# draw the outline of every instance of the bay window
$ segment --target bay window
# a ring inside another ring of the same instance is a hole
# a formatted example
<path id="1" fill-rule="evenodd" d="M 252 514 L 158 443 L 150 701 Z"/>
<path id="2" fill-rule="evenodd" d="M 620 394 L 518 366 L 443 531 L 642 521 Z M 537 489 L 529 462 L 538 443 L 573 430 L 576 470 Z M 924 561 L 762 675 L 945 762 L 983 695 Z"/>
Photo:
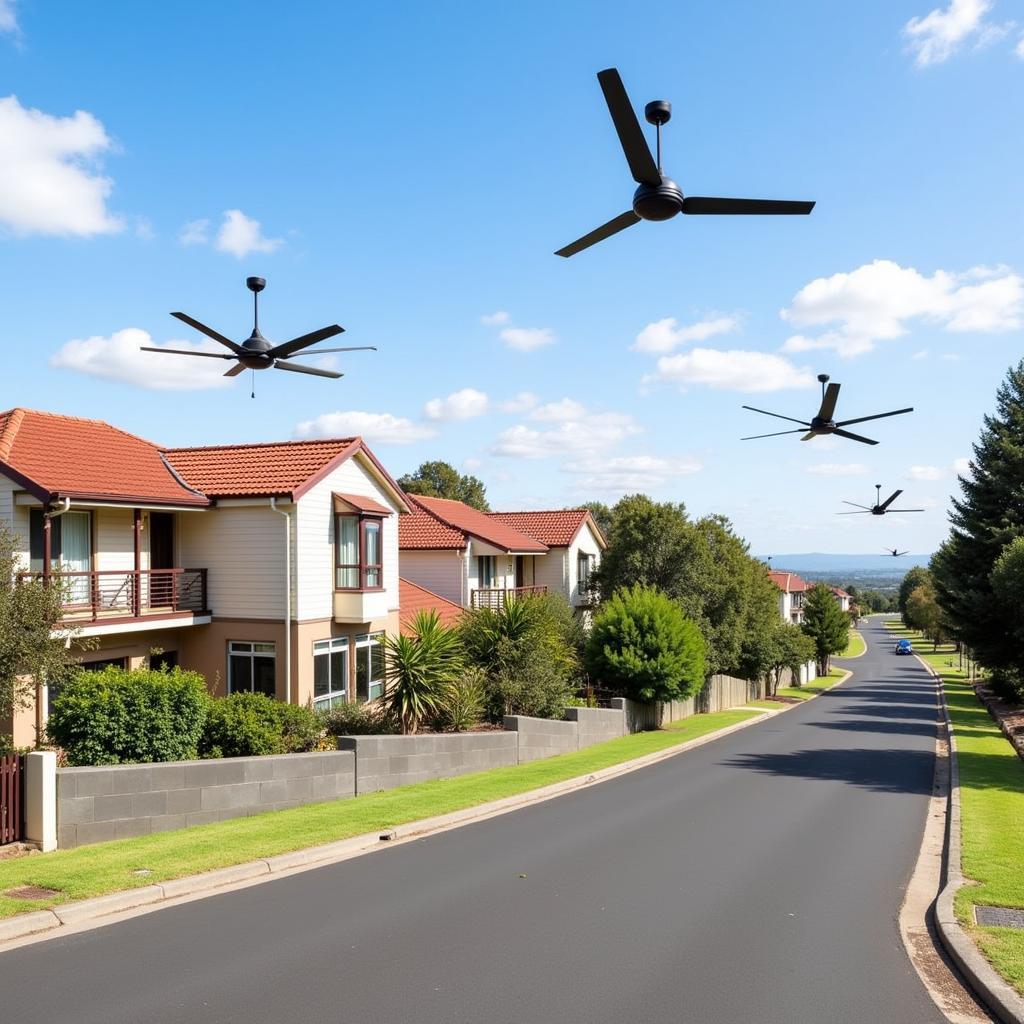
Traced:
<path id="1" fill-rule="evenodd" d="M 345 514 L 335 514 L 335 521 L 335 590 L 377 590 L 383 588 L 382 541 L 382 521 L 379 517 Z"/>

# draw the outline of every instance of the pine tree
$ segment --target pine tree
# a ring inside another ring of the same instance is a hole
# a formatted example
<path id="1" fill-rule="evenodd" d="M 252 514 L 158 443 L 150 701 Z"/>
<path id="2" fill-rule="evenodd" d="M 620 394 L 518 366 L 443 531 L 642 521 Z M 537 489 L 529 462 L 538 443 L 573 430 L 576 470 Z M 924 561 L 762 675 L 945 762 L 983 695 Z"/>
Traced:
<path id="1" fill-rule="evenodd" d="M 818 676 L 825 676 L 829 673 L 831 655 L 840 653 L 846 648 L 849 637 L 849 618 L 842 610 L 830 588 L 826 584 L 818 583 L 807 594 L 804 607 L 804 620 L 800 627 L 814 642 Z"/>
<path id="2" fill-rule="evenodd" d="M 1024 693 L 1024 652 L 1016 638 L 1021 627 L 1022 601 L 1007 602 L 994 590 L 991 577 L 998 558 L 1011 542 L 1024 535 L 1024 360 L 1009 372 L 997 393 L 995 414 L 985 417 L 982 434 L 974 446 L 970 475 L 960 478 L 962 497 L 953 500 L 952 531 L 933 559 L 932 568 L 938 599 L 956 638 L 966 643 L 981 664 L 985 665 L 1012 690 Z"/>

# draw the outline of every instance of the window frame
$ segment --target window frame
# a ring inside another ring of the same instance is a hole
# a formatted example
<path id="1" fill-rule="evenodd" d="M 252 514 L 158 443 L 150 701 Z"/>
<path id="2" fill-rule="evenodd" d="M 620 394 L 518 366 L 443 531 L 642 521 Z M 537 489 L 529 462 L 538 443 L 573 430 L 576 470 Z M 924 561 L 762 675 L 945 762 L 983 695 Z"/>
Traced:
<path id="1" fill-rule="evenodd" d="M 577 585 L 580 590 L 585 590 L 589 588 L 590 580 L 596 568 L 596 557 L 593 553 L 580 550 L 577 553 Z"/>
<path id="2" fill-rule="evenodd" d="M 348 704 L 350 699 L 349 686 L 351 671 L 350 659 L 352 647 L 348 636 L 340 636 L 314 641 L 312 646 L 314 666 L 312 701 L 314 709 L 329 710 L 339 704 Z M 323 657 L 327 658 L 328 678 L 328 692 L 318 697 L 316 691 L 316 657 Z M 343 653 L 344 678 L 342 690 L 335 689 L 332 673 L 332 656 L 337 653 Z M 317 648 L 324 648 L 320 652 Z"/>
<path id="3" fill-rule="evenodd" d="M 495 581 L 497 574 L 496 556 L 492 555 L 477 555 L 477 580 L 478 588 L 482 590 L 495 589 Z M 488 570 L 487 574 L 488 578 L 485 584 L 483 569 L 486 564 Z"/>
<path id="4" fill-rule="evenodd" d="M 355 687 L 354 694 L 356 702 L 370 703 L 383 697 L 385 689 L 384 650 L 383 645 L 384 631 L 377 631 L 372 633 L 357 635 L 354 649 L 355 653 Z M 366 698 L 361 697 L 359 686 L 359 664 L 360 654 L 364 651 L 368 652 Z M 371 679 L 374 661 L 373 649 L 376 645 L 380 651 L 380 665 L 381 671 L 380 678 L 376 680 Z M 379 687 L 378 693 L 373 692 L 375 687 Z"/>
<path id="5" fill-rule="evenodd" d="M 273 662 L 273 694 L 263 694 L 277 700 L 277 652 L 276 641 L 250 640 L 228 640 L 227 645 L 227 653 L 226 690 L 229 695 L 238 692 L 264 693 L 264 690 L 255 690 L 255 662 L 256 658 L 268 659 Z M 243 658 L 248 658 L 250 664 L 249 683 L 248 688 L 236 689 L 233 679 L 232 661 L 234 657 Z M 256 651 L 257 647 L 271 647 L 273 652 L 261 651 Z M 248 647 L 247 651 L 239 648 Z"/>
<path id="6" fill-rule="evenodd" d="M 338 592 L 378 592 L 384 590 L 384 516 L 366 513 L 336 512 L 334 514 L 334 590 Z M 353 519 L 357 521 L 358 539 L 358 563 L 343 563 L 339 561 L 341 532 L 340 523 L 341 519 Z M 372 563 L 367 562 L 367 550 L 368 546 L 366 531 L 368 525 L 377 527 L 377 544 L 379 561 Z M 339 570 L 351 570 L 355 569 L 357 573 L 357 585 L 353 587 L 338 586 Z M 376 585 L 368 585 L 367 580 L 370 573 L 376 573 L 380 582 Z"/>

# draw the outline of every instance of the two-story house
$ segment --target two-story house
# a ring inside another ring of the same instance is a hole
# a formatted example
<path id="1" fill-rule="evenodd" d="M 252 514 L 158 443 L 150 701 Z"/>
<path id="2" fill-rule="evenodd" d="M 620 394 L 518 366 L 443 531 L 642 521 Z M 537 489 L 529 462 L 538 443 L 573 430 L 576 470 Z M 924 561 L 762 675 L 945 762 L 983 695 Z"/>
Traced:
<path id="1" fill-rule="evenodd" d="M 398 518 L 410 510 L 402 492 L 360 437 L 194 448 L 164 448 L 102 422 L 15 408 L 0 415 L 0 520 L 14 533 L 24 573 L 60 582 L 66 593 L 64 627 L 73 644 L 80 638 L 92 639 L 80 660 L 92 666 L 115 663 L 127 667 L 176 664 L 202 672 L 214 694 L 255 690 L 288 701 L 321 707 L 379 696 L 383 687 L 382 635 L 399 629 Z M 1 726 L 19 744 L 30 743 L 46 718 L 48 690 L 40 684 L 34 709 Z"/>
<path id="2" fill-rule="evenodd" d="M 562 594 L 576 610 L 584 610 L 592 603 L 588 583 L 607 543 L 588 509 L 535 512 L 484 513 L 458 501 L 414 495 L 407 496 L 413 511 L 399 522 L 399 540 L 402 576 L 462 607 L 500 607 L 509 596 L 546 592 Z"/>
<path id="3" fill-rule="evenodd" d="M 773 570 L 768 573 L 779 592 L 779 607 L 780 615 L 783 621 L 798 624 L 802 623 L 804 618 L 804 602 L 806 591 L 810 590 L 810 585 L 799 576 L 790 572 Z"/>

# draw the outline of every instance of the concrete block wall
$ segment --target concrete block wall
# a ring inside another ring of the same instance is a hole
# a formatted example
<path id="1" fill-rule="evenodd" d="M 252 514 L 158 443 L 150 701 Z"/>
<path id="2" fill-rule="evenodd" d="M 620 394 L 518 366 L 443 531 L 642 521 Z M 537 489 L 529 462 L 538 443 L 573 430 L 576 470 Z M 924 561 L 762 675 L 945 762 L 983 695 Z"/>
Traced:
<path id="1" fill-rule="evenodd" d="M 531 761 L 578 750 L 578 727 L 576 721 L 561 721 L 523 716 L 505 716 L 503 724 L 506 731 L 515 734 L 517 741 L 518 764 L 527 763 Z"/>
<path id="2" fill-rule="evenodd" d="M 591 745 L 623 736 L 627 731 L 624 711 L 617 709 L 571 707 L 565 710 L 566 721 L 575 722 L 577 730 L 578 748 L 582 749 Z"/>
<path id="3" fill-rule="evenodd" d="M 435 779 L 455 777 L 459 775 L 517 763 L 517 736 L 513 733 L 495 731 L 451 734 L 423 734 L 407 736 L 389 735 L 338 737 L 338 750 L 350 752 L 355 758 L 355 790 L 358 795 Z"/>
<path id="4" fill-rule="evenodd" d="M 179 828 L 355 795 L 355 759 L 351 750 L 312 753 L 138 765 L 66 768 L 56 770 L 57 846 L 65 848 Z"/>

